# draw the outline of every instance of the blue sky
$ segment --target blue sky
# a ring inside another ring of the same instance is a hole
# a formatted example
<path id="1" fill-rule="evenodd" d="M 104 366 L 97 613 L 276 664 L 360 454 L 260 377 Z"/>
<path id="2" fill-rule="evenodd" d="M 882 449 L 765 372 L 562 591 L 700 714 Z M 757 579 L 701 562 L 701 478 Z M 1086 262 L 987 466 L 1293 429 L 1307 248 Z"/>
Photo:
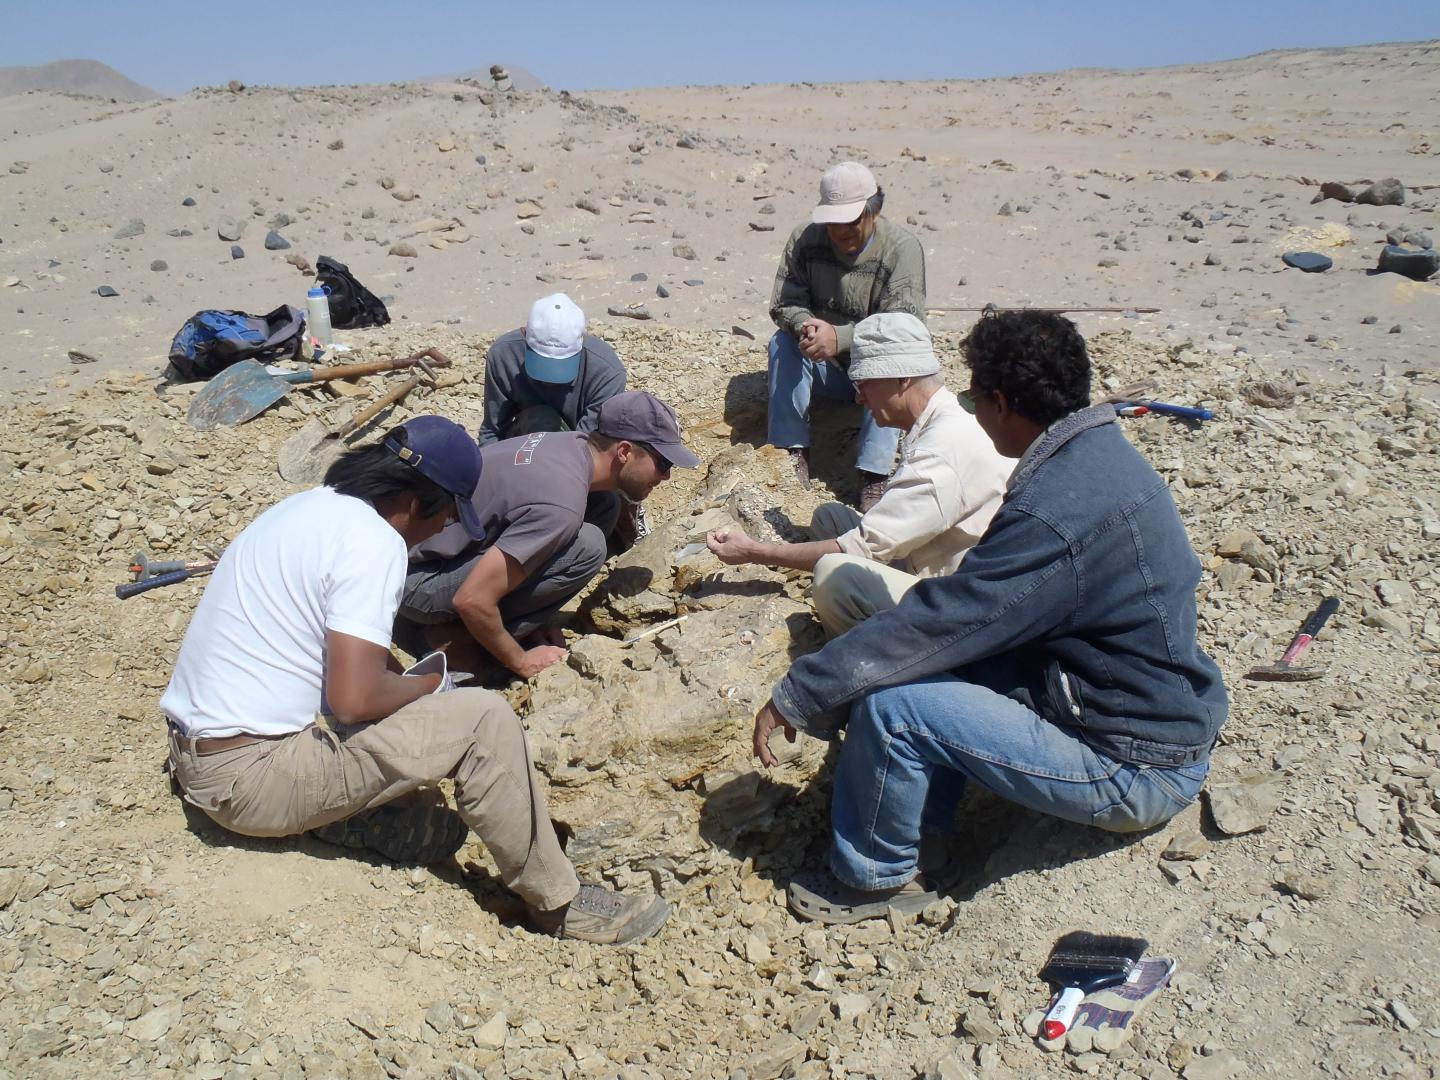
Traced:
<path id="1" fill-rule="evenodd" d="M 1440 38 L 1440 4 L 1432 0 L 1222 0 L 1182 5 L 1164 0 L 1013 0 L 1007 3 L 772 0 L 589 2 L 419 0 L 214 3 L 201 0 L 0 0 L 0 66 L 41 64 L 60 58 L 94 58 L 155 89 L 172 93 L 229 80 L 286 85 L 396 81 L 508 63 L 529 70 L 557 88 L 589 89 L 705 83 L 971 78 L 1096 66 L 1132 68 L 1226 59 L 1271 49 Z"/>

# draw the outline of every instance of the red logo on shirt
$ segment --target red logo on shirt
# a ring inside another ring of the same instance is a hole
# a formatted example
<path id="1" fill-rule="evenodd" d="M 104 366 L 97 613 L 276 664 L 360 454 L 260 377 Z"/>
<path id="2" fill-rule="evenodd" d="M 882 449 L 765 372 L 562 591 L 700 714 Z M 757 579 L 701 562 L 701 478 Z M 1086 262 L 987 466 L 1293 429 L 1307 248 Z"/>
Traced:
<path id="1" fill-rule="evenodd" d="M 517 450 L 514 460 L 515 465 L 526 465 L 530 463 L 536 450 L 547 433 L 539 432 L 528 436 L 525 441 Z"/>

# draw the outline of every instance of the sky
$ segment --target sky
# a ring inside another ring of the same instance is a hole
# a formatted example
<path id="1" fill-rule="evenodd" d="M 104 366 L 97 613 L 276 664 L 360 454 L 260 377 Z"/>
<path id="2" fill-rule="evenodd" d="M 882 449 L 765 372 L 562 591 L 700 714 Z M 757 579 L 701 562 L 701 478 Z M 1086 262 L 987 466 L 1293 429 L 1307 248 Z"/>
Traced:
<path id="1" fill-rule="evenodd" d="M 577 1 L 345 0 L 338 2 L 167 0 L 0 0 L 0 66 L 37 65 L 64 58 L 98 59 L 138 82 L 168 94 L 236 79 L 252 84 L 299 85 L 400 81 L 475 70 L 499 62 L 528 70 L 556 89 L 582 90 L 694 84 L 973 78 L 1090 67 L 1138 68 L 1229 59 L 1275 49 L 1440 39 L 1440 3 L 1431 0 L 1218 0 L 1182 5 L 1170 0 L 1012 0 L 1000 3 L 924 0 L 698 0 Z"/>

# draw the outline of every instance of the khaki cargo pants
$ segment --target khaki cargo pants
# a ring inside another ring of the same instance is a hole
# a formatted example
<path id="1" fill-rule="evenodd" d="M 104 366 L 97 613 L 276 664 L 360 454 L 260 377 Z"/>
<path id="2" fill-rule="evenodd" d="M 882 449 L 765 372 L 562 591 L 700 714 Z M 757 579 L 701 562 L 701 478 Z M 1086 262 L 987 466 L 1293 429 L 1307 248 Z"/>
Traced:
<path id="1" fill-rule="evenodd" d="M 559 845 L 532 762 L 523 726 L 503 698 L 485 689 L 461 689 L 422 698 L 380 721 L 332 731 L 317 725 L 295 734 L 206 755 L 196 753 L 189 740 L 170 728 L 170 766 L 187 799 L 229 831 L 252 836 L 291 836 L 348 817 L 446 777 L 454 779 L 459 814 L 489 850 L 507 886 L 536 909 L 553 910 L 570 902 L 579 890 L 575 870 Z"/>
<path id="2" fill-rule="evenodd" d="M 835 638 L 877 612 L 895 607 L 907 591 L 919 580 L 916 576 L 877 561 L 844 554 L 827 554 L 816 563 L 812 587 L 812 599 L 818 617 L 828 636 Z M 853 509 L 838 503 L 824 503 L 814 511 L 810 532 L 814 540 L 835 539 L 860 524 L 861 515 Z"/>

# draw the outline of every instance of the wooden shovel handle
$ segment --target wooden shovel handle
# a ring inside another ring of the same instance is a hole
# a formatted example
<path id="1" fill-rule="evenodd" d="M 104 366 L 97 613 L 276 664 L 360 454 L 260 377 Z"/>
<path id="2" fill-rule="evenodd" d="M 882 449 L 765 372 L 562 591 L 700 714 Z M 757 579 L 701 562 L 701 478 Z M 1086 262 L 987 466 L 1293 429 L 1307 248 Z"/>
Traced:
<path id="1" fill-rule="evenodd" d="M 336 429 L 335 435 L 342 439 L 357 430 L 387 408 L 403 399 L 423 381 L 423 377 L 418 375 L 396 386 L 372 404 L 356 414 Z"/>
<path id="2" fill-rule="evenodd" d="M 430 359 L 433 366 L 451 366 L 451 361 L 433 348 L 411 357 L 349 365 L 315 368 L 308 371 L 309 378 L 301 381 L 310 382 L 317 382 L 356 377 L 413 367 L 422 359 Z"/>

